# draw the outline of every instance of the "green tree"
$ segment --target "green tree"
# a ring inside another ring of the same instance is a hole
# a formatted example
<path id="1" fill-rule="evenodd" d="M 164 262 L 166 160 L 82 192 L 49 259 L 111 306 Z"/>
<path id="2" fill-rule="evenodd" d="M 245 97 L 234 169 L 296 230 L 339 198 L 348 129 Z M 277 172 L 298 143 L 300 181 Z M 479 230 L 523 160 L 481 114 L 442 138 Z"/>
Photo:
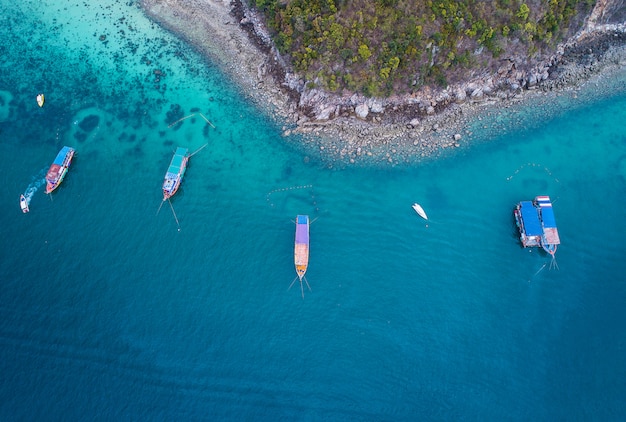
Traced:
<path id="1" fill-rule="evenodd" d="M 525 21 L 526 19 L 527 21 L 530 11 L 529 7 L 524 3 L 520 6 L 518 13 L 517 11 L 516 15 L 517 17 Z"/>
<path id="2" fill-rule="evenodd" d="M 399 57 L 395 56 L 389 59 L 389 65 L 391 66 L 391 70 L 395 71 L 398 67 L 400 63 L 400 61 Z"/>
<path id="3" fill-rule="evenodd" d="M 363 61 L 367 60 L 372 54 L 369 48 L 366 44 L 361 44 L 358 49 L 359 56 L 361 57 Z"/>

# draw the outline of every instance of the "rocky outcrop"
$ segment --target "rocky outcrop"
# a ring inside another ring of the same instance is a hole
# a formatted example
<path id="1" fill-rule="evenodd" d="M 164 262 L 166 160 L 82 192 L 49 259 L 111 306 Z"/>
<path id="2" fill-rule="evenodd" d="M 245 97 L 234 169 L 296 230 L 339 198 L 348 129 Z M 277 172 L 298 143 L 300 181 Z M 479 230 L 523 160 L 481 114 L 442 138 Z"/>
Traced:
<path id="1" fill-rule="evenodd" d="M 491 104 L 503 110 L 523 98 L 525 93 L 560 90 L 581 83 L 607 65 L 626 65 L 626 30 L 617 0 L 599 0 L 582 31 L 557 48 L 553 55 L 529 62 L 528 57 L 504 56 L 494 71 L 476 74 L 470 79 L 439 89 L 424 87 L 415 93 L 384 98 L 370 98 L 354 93 L 336 94 L 312 87 L 283 61 L 273 45 L 261 17 L 238 0 L 142 0 L 142 6 L 157 22 L 183 36 L 205 54 L 211 56 L 242 89 L 242 93 L 284 126 L 283 135 L 300 134 L 306 148 L 317 146 L 317 152 L 349 162 L 369 157 L 391 163 L 407 160 L 409 155 L 427 157 L 471 141 L 469 122 L 480 120 L 484 109 Z M 615 16 L 621 16 L 623 21 L 615 20 Z"/>
<path id="2" fill-rule="evenodd" d="M 410 123 L 416 116 L 426 116 L 438 113 L 455 103 L 480 103 L 510 99 L 527 90 L 551 90 L 579 82 L 597 69 L 599 62 L 610 46 L 625 44 L 626 28 L 624 23 L 600 23 L 610 20 L 606 15 L 615 9 L 614 4 L 621 0 L 599 0 L 582 31 L 569 41 L 559 46 L 553 55 L 530 64 L 527 57 L 504 57 L 496 72 L 478 76 L 468 81 L 451 85 L 444 89 L 425 88 L 414 94 L 388 98 L 368 98 L 358 94 L 348 95 L 336 95 L 316 88 L 308 89 L 305 81 L 293 73 L 285 71 L 280 84 L 289 91 L 292 97 L 297 98 L 296 121 L 302 123 L 314 121 L 320 122 L 352 116 L 364 121 L 390 123 L 396 123 L 399 108 L 408 112 L 406 123 Z M 240 4 L 237 9 L 245 16 L 240 20 L 247 23 L 253 23 L 254 31 L 251 35 L 260 37 L 264 45 L 272 45 L 269 36 L 257 14 Z M 275 57 L 280 57 L 274 50 Z"/>

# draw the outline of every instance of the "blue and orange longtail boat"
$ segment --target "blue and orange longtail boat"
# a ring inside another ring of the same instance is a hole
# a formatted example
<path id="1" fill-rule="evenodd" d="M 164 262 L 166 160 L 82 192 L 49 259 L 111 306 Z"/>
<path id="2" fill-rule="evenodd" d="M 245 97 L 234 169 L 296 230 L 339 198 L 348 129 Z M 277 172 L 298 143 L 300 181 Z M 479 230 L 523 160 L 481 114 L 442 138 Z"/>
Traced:
<path id="1" fill-rule="evenodd" d="M 307 270 L 309 255 L 309 219 L 308 215 L 298 215 L 296 221 L 295 245 L 294 252 L 294 259 L 296 272 L 300 280 L 302 280 Z"/>
<path id="2" fill-rule="evenodd" d="M 303 281 L 306 283 L 309 290 L 311 289 L 305 276 L 308 267 L 309 255 L 309 215 L 297 215 L 296 220 L 295 245 L 294 246 L 294 262 L 297 276 L 291 284 L 290 289 L 296 279 L 300 279 L 301 293 L 304 298 Z"/>
<path id="3" fill-rule="evenodd" d="M 194 152 L 190 154 L 187 148 L 179 147 L 175 151 L 165 176 L 162 188 L 163 194 L 163 200 L 156 214 L 158 214 L 163 204 L 167 200 L 169 204 L 180 231 L 180 227 L 179 222 L 173 207 L 169 199 L 176 193 L 180 186 L 187 167 L 189 158 L 191 157 L 208 145 L 207 143 Z"/>
<path id="4" fill-rule="evenodd" d="M 64 146 L 57 155 L 53 163 L 46 174 L 46 193 L 48 194 L 55 190 L 62 182 L 68 170 L 75 152 L 73 148 L 66 146 Z"/>
<path id="5" fill-rule="evenodd" d="M 180 186 L 187 167 L 188 160 L 190 156 L 187 148 L 177 147 L 177 148 L 171 161 L 165 176 L 163 184 L 163 201 L 165 201 L 175 194 Z"/>

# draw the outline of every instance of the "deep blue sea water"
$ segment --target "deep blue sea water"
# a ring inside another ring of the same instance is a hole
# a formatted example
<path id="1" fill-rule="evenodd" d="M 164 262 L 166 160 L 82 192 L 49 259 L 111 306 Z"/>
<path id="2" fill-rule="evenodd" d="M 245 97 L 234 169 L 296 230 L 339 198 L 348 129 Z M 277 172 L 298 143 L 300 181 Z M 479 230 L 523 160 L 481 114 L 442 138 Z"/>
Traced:
<path id="1" fill-rule="evenodd" d="M 0 242 L 0 419 L 5 420 L 556 420 L 622 420 L 626 418 L 626 239 L 626 89 L 623 75 L 611 96 L 569 98 L 570 107 L 528 130 L 520 130 L 465 148 L 438 160 L 405 167 L 337 167 L 306 155 L 243 97 L 213 64 L 200 58 L 189 47 L 146 19 L 135 2 L 56 0 L 1 2 L 0 73 L 0 205 L 3 217 Z M 542 194 L 551 195 L 562 242 L 557 253 L 558 271 L 543 252 L 520 247 L 512 215 L 514 203 Z M 182 187 L 172 201 L 181 231 L 168 204 L 159 209 L 163 176 L 177 144 L 193 150 L 209 145 L 192 157 Z M 311 215 L 311 254 L 304 300 L 297 285 L 287 290 L 295 275 L 293 263 L 294 215 Z M 39 182 L 61 146 L 73 146 L 78 153 L 62 186 L 48 198 Z M 30 214 L 21 214 L 18 196 L 31 188 Z M 413 202 L 422 203 L 431 220 L 425 223 L 410 209 Z M 34 100 L 38 92 L 46 93 L 46 105 L 40 109 Z M 194 112 L 196 116 L 171 129 L 167 125 Z"/>

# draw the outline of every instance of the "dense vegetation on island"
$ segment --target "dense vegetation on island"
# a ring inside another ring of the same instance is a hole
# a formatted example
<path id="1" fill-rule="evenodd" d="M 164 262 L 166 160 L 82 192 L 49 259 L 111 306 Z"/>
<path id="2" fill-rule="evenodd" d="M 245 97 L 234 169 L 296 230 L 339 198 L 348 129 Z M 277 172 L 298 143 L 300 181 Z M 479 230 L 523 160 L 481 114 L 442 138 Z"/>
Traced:
<path id="1" fill-rule="evenodd" d="M 264 14 L 275 44 L 282 55 L 289 57 L 294 68 L 309 81 L 310 86 L 320 86 L 330 91 L 340 91 L 344 88 L 370 96 L 386 96 L 396 92 L 410 92 L 426 85 L 446 86 L 482 69 L 494 69 L 500 59 L 512 54 L 528 58 L 554 47 L 558 41 L 580 27 L 582 20 L 590 11 L 596 0 L 249 0 Z"/>

